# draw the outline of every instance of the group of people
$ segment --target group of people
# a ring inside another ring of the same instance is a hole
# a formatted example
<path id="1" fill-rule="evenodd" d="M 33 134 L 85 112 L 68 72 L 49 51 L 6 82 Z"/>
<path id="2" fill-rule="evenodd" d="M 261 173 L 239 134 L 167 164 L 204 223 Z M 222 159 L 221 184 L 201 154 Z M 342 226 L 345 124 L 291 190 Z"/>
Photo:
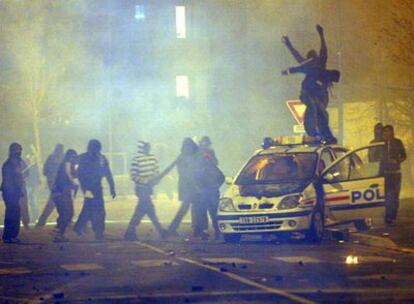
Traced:
<path id="1" fill-rule="evenodd" d="M 124 235 L 124 240 L 137 240 L 136 230 L 145 214 L 149 217 L 161 238 L 178 235 L 177 230 L 183 218 L 191 208 L 193 233 L 195 237 L 208 238 L 208 213 L 210 216 L 217 240 L 220 236 L 217 220 L 217 208 L 219 201 L 219 189 L 224 181 L 224 176 L 218 167 L 218 162 L 208 136 L 204 136 L 198 144 L 190 138 L 184 138 L 179 157 L 160 174 L 158 160 L 151 152 L 151 143 L 138 141 L 137 154 L 133 160 L 130 172 L 138 199 L 136 208 Z M 84 204 L 73 229 L 79 235 L 83 234 L 90 220 L 96 239 L 104 239 L 105 223 L 105 213 L 102 183 L 102 179 L 106 178 L 110 188 L 111 197 L 116 198 L 115 186 L 108 161 L 101 153 L 101 143 L 97 140 L 90 140 L 86 152 L 78 156 L 75 150 L 69 149 L 64 153 L 64 146 L 58 143 L 53 154 L 49 156 L 42 171 L 46 177 L 50 195 L 46 205 L 35 226 L 43 227 L 48 217 L 56 206 L 58 212 L 56 241 L 66 241 L 65 232 L 74 217 L 73 199 L 78 191 L 78 181 L 84 197 Z M 305 58 L 295 49 L 288 36 L 283 36 L 282 40 L 299 65 L 282 71 L 283 76 L 293 73 L 304 73 L 305 77 L 301 85 L 300 99 L 306 106 L 304 125 L 306 133 L 319 143 L 336 144 L 337 140 L 330 129 L 327 108 L 329 101 L 329 90 L 333 82 L 339 82 L 340 71 L 327 69 L 328 52 L 322 26 L 317 25 L 316 29 L 319 35 L 321 44 L 319 53 L 310 49 Z M 30 197 L 33 202 L 37 200 L 35 196 L 35 189 L 40 183 L 39 173 L 34 171 L 35 167 L 27 164 L 21 159 L 22 149 L 20 144 L 14 143 L 9 146 L 9 157 L 3 165 L 2 171 L 3 177 L 1 188 L 6 207 L 3 241 L 7 243 L 17 243 L 21 217 L 25 226 L 28 225 L 27 207 L 21 207 L 20 201 L 24 198 Z M 385 177 L 386 191 L 386 215 L 385 220 L 388 225 L 393 225 L 397 215 L 401 182 L 400 164 L 407 158 L 402 142 L 394 137 L 393 126 L 378 124 L 375 128 L 376 136 L 374 141 L 385 141 L 386 151 L 369 157 L 381 157 L 381 170 Z M 160 224 L 152 201 L 153 187 L 176 166 L 178 174 L 178 192 L 181 205 L 174 219 L 167 229 Z M 32 209 L 37 215 L 37 204 L 33 204 Z"/>
<path id="2" fill-rule="evenodd" d="M 219 189 L 225 178 L 218 166 L 218 161 L 214 151 L 211 147 L 212 143 L 208 136 L 204 136 L 198 144 L 192 138 L 185 138 L 182 144 L 180 153 L 176 160 L 161 173 L 158 172 L 158 159 L 150 153 L 151 145 L 147 142 L 139 141 L 137 154 L 131 165 L 131 177 L 135 184 L 135 191 L 139 201 L 124 236 L 124 240 L 137 240 L 136 229 L 144 216 L 148 216 L 157 230 L 161 238 L 165 239 L 169 236 L 178 236 L 177 230 L 184 217 L 191 208 L 191 214 L 193 235 L 203 239 L 208 238 L 208 213 L 210 216 L 216 240 L 220 235 L 217 220 L 217 209 L 219 201 Z M 178 176 L 178 194 L 181 205 L 176 215 L 168 229 L 163 228 L 157 217 L 151 197 L 155 185 L 175 167 L 177 168 Z"/>
<path id="3" fill-rule="evenodd" d="M 101 153 L 101 143 L 97 140 L 89 140 L 87 152 L 78 156 L 76 150 L 68 149 L 63 155 L 63 145 L 57 145 L 54 153 L 47 159 L 44 169 L 50 191 L 50 196 L 43 212 L 38 221 L 37 226 L 44 226 L 48 216 L 56 206 L 58 214 L 55 241 L 66 241 L 65 232 L 72 221 L 74 213 L 73 201 L 79 187 L 74 179 L 78 179 L 84 196 L 84 203 L 73 230 L 80 235 L 85 231 L 87 223 L 91 221 L 96 239 L 104 238 L 105 222 L 105 213 L 101 180 L 104 176 L 108 180 L 112 197 L 115 197 L 115 187 L 108 161 Z M 4 243 L 20 243 L 19 236 L 21 216 L 21 201 L 27 196 L 26 181 L 29 167 L 22 158 L 22 146 L 16 142 L 9 146 L 9 157 L 4 163 L 2 169 L 2 180 L 1 189 L 6 208 L 3 234 L 2 238 Z"/>
<path id="4" fill-rule="evenodd" d="M 217 209 L 219 201 L 219 189 L 224 181 L 224 176 L 218 167 L 218 161 L 212 148 L 209 136 L 204 136 L 198 144 L 190 138 L 185 138 L 182 145 L 180 154 L 173 163 L 160 174 L 157 157 L 151 153 L 151 146 L 149 142 L 138 141 L 137 153 L 132 162 L 130 172 L 131 178 L 135 185 L 135 191 L 138 201 L 136 208 L 124 235 L 124 239 L 130 241 L 138 240 L 136 230 L 144 216 L 148 216 L 159 233 L 161 238 L 178 235 L 177 230 L 183 218 L 191 208 L 193 235 L 204 239 L 208 238 L 208 215 L 209 213 L 217 240 L 220 236 L 217 221 Z M 82 208 L 73 229 L 76 234 L 81 235 L 85 233 L 88 222 L 91 222 L 96 239 L 101 241 L 104 237 L 105 225 L 105 212 L 102 179 L 107 180 L 112 198 L 116 196 L 115 185 L 108 161 L 101 151 L 101 143 L 94 139 L 89 141 L 86 152 L 79 155 L 72 148 L 65 151 L 63 145 L 58 144 L 53 152 L 48 158 L 44 166 L 43 172 L 47 179 L 50 195 L 43 211 L 37 222 L 36 227 L 44 226 L 48 217 L 56 206 L 58 214 L 55 238 L 54 242 L 61 242 L 68 241 L 65 234 L 74 216 L 74 210 L 73 201 L 78 192 L 79 186 L 83 194 L 84 200 Z M 1 189 L 6 208 L 3 234 L 2 238 L 4 243 L 20 243 L 19 236 L 21 217 L 21 201 L 27 198 L 28 193 L 26 184 L 29 177 L 29 167 L 22 158 L 22 146 L 16 142 L 9 146 L 9 158 L 3 163 Z M 177 214 L 168 229 L 163 228 L 158 219 L 152 200 L 153 187 L 175 167 L 177 167 L 178 175 L 178 191 L 181 204 Z"/>

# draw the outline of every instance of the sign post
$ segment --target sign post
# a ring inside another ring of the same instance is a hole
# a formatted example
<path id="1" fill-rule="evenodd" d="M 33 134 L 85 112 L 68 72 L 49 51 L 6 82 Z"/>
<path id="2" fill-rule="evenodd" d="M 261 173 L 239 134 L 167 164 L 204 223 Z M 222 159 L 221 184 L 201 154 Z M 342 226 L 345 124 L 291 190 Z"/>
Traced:
<path id="1" fill-rule="evenodd" d="M 299 100 L 287 100 L 286 103 L 297 124 L 293 126 L 293 132 L 296 133 L 301 133 L 299 134 L 305 133 L 304 122 L 304 116 L 306 108 L 306 105 Z"/>

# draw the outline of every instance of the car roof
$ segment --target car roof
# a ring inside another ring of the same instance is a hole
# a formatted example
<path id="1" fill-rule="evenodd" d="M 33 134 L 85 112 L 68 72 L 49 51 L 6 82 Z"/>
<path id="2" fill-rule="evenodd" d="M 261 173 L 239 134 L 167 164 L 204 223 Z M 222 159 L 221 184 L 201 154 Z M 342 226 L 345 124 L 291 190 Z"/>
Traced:
<path id="1" fill-rule="evenodd" d="M 316 153 L 321 152 L 324 148 L 339 149 L 341 149 L 347 151 L 349 150 L 345 147 L 340 145 L 308 145 L 304 144 L 306 145 L 287 145 L 273 146 L 266 149 L 264 149 L 257 151 L 256 155 L 278 154 L 279 153 Z"/>

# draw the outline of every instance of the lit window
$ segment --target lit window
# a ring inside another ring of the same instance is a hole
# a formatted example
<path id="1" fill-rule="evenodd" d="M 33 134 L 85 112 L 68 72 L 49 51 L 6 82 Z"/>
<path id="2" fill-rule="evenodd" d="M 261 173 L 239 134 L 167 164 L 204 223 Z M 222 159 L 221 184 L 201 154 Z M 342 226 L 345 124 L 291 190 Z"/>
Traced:
<path id="1" fill-rule="evenodd" d="M 186 25 L 185 6 L 176 6 L 176 37 L 181 39 L 186 38 Z"/>
<path id="2" fill-rule="evenodd" d="M 176 96 L 178 97 L 182 97 L 188 99 L 189 97 L 189 81 L 188 76 L 184 75 L 179 75 L 181 76 L 176 76 Z"/>
<path id="3" fill-rule="evenodd" d="M 145 18 L 145 12 L 144 5 L 136 5 L 135 8 L 135 19 L 140 20 L 144 20 Z"/>

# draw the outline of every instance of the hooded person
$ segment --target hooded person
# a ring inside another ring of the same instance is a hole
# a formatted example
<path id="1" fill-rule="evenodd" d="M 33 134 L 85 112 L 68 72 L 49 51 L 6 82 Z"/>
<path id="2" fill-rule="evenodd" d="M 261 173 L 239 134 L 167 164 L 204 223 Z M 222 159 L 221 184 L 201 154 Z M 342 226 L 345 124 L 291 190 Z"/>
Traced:
<path id="1" fill-rule="evenodd" d="M 380 123 L 375 124 L 374 129 L 374 139 L 370 141 L 370 144 L 378 143 L 384 141 L 383 134 L 383 124 L 379 122 Z M 371 149 L 370 149 L 368 153 L 368 160 L 371 162 L 377 162 L 381 160 L 382 151 L 382 147 L 376 147 Z"/>
<path id="2" fill-rule="evenodd" d="M 57 144 L 54 149 L 53 153 L 49 155 L 43 167 L 43 174 L 46 178 L 48 187 L 50 191 L 50 194 L 41 214 L 37 222 L 36 227 L 40 228 L 45 226 L 48 218 L 51 214 L 55 208 L 55 205 L 53 200 L 52 189 L 53 188 L 58 169 L 64 157 L 64 148 L 63 144 Z"/>
<path id="3" fill-rule="evenodd" d="M 136 233 L 136 229 L 145 215 L 147 215 L 157 230 L 161 238 L 165 238 L 167 234 L 165 229 L 161 225 L 156 214 L 152 200 L 153 190 L 153 180 L 158 177 L 159 166 L 157 158 L 151 153 L 151 145 L 147 142 L 139 141 L 137 154 L 134 158 L 131 165 L 130 174 L 132 180 L 135 184 L 135 192 L 138 198 L 138 202 L 135 210 L 124 236 L 124 239 L 130 241 L 134 241 L 138 240 Z"/>
<path id="4" fill-rule="evenodd" d="M 52 189 L 53 197 L 56 207 L 58 213 L 57 224 L 58 231 L 54 239 L 55 242 L 62 242 L 66 241 L 65 232 L 72 220 L 74 214 L 73 195 L 77 190 L 79 186 L 75 183 L 76 173 L 77 155 L 76 151 L 72 149 L 68 149 L 65 154 L 64 158 L 58 169 L 54 185 Z"/>
<path id="5" fill-rule="evenodd" d="M 105 223 L 105 217 L 106 217 L 102 184 L 102 179 L 105 178 L 108 182 L 112 198 L 116 197 L 115 186 L 113 178 L 107 158 L 101 154 L 101 144 L 97 139 L 93 139 L 88 142 L 87 152 L 80 155 L 78 169 L 77 173 L 81 188 L 84 195 L 84 203 L 81 212 L 73 229 L 78 235 L 82 234 L 88 221 L 92 221 L 92 228 L 95 234 L 95 237 L 98 241 L 104 239 Z"/>
<path id="6" fill-rule="evenodd" d="M 225 177 L 221 170 L 218 167 L 218 162 L 216 158 L 211 158 L 208 154 L 204 154 L 202 160 L 202 167 L 200 172 L 201 174 L 199 179 L 200 183 L 201 192 L 200 199 L 200 212 L 204 212 L 199 216 L 203 219 L 205 217 L 204 213 L 207 211 L 210 217 L 214 231 L 214 237 L 217 241 L 220 237 L 220 232 L 217 217 L 217 211 L 219 203 L 220 195 L 220 186 L 224 183 Z"/>
<path id="7" fill-rule="evenodd" d="M 187 214 L 192 204 L 196 204 L 200 198 L 200 186 L 197 178 L 201 169 L 201 157 L 198 145 L 190 138 L 185 138 L 182 143 L 180 156 L 177 161 L 178 183 L 178 190 L 179 200 L 181 201 L 181 205 L 175 217 L 169 227 L 168 230 L 169 235 L 176 236 L 178 235 L 177 230 L 182 221 L 183 217 Z M 200 229 L 198 224 L 192 216 L 192 226 L 196 234 Z"/>
<path id="8" fill-rule="evenodd" d="M 9 147 L 9 158 L 3 163 L 2 170 L 2 182 L 1 187 L 2 195 L 5 205 L 4 229 L 2 238 L 4 243 L 20 243 L 18 237 L 20 229 L 20 217 L 21 219 L 20 200 L 25 196 L 25 189 L 24 172 L 26 165 L 21 157 L 22 151 L 22 146 L 17 143 L 12 143 Z"/>

